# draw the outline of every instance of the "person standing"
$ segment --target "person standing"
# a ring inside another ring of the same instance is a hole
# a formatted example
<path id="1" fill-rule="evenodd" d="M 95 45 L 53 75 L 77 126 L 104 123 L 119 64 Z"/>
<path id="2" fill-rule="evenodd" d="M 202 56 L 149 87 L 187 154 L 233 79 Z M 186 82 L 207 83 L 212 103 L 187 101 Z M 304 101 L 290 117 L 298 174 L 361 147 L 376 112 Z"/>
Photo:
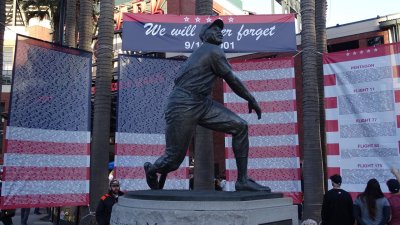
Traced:
<path id="1" fill-rule="evenodd" d="M 27 223 L 29 216 L 30 212 L 30 208 L 21 208 L 21 225 L 27 225 Z"/>
<path id="2" fill-rule="evenodd" d="M 110 182 L 109 192 L 101 197 L 100 201 L 96 210 L 96 220 L 98 224 L 99 225 L 109 225 L 110 223 L 111 214 L 113 205 L 118 202 L 118 198 L 124 194 L 124 193 L 120 191 L 120 185 L 118 180 L 114 179 Z"/>
<path id="3" fill-rule="evenodd" d="M 1 222 L 5 225 L 11 225 L 13 224 L 12 217 L 15 216 L 15 209 L 0 209 L 0 218 Z M 0 192 L 1 194 L 2 182 L 3 171 L 1 168 L 0 173 Z"/>
<path id="4" fill-rule="evenodd" d="M 359 195 L 354 202 L 354 215 L 358 225 L 387 225 L 390 217 L 390 208 L 389 201 L 385 198 L 380 186 L 379 182 L 375 179 L 370 179 L 368 182 L 364 192 Z"/>
<path id="5" fill-rule="evenodd" d="M 341 188 L 342 178 L 340 175 L 336 174 L 330 177 L 331 183 L 333 188 L 324 195 L 321 213 L 322 225 L 354 225 L 353 206 L 353 202 L 351 197 L 349 193 Z"/>
<path id="6" fill-rule="evenodd" d="M 391 219 L 389 223 L 389 225 L 400 225 L 400 194 L 399 189 L 400 191 L 400 185 L 399 181 L 400 177 L 400 173 L 398 169 L 392 167 L 391 171 L 396 177 L 396 179 L 392 179 L 388 180 L 386 184 L 387 184 L 388 188 L 391 193 L 391 195 L 388 199 L 389 203 L 390 203 L 391 213 Z"/>

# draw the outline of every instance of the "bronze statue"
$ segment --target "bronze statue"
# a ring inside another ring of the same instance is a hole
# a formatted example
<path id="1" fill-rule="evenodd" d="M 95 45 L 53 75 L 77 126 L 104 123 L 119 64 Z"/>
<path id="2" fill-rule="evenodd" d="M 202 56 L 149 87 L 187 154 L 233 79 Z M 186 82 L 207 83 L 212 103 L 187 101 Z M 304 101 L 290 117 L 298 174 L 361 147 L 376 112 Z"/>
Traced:
<path id="1" fill-rule="evenodd" d="M 146 176 L 146 181 L 151 189 L 162 189 L 166 178 L 167 173 L 178 169 L 184 158 L 194 132 L 197 125 L 210 129 L 227 133 L 232 134 L 232 145 L 236 161 L 238 176 L 235 186 L 237 191 L 270 191 L 270 188 L 258 184 L 247 176 L 248 153 L 249 149 L 248 130 L 247 122 L 221 104 L 211 99 L 211 94 L 214 82 L 217 78 L 221 78 L 225 80 L 232 90 L 239 96 L 248 101 L 249 114 L 254 108 L 259 120 L 261 117 L 261 110 L 257 102 L 239 79 L 233 74 L 232 69 L 223 51 L 220 46 L 223 38 L 222 31 L 224 24 L 222 20 L 218 19 L 213 22 L 203 25 L 202 29 L 199 36 L 203 43 L 187 60 L 180 69 L 179 75 L 175 81 L 175 85 L 170 95 L 165 113 L 166 127 L 166 149 L 164 154 L 156 160 L 154 164 L 147 162 L 144 165 Z M 162 175 L 159 181 L 157 173 Z"/>

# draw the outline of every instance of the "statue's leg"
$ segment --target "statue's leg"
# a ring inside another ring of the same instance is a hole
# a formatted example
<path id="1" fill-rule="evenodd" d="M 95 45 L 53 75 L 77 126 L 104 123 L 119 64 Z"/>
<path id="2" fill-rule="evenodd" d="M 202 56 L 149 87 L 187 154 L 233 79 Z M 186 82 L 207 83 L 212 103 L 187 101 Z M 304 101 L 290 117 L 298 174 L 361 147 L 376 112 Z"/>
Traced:
<path id="1" fill-rule="evenodd" d="M 235 185 L 237 191 L 270 191 L 269 188 L 258 184 L 251 179 L 249 179 L 247 174 L 248 158 L 249 145 L 248 134 L 248 126 L 246 121 L 241 118 L 236 114 L 230 110 L 226 108 L 220 103 L 214 102 L 212 106 L 208 112 L 200 119 L 199 124 L 207 128 L 227 133 L 232 134 L 232 146 L 236 161 L 237 171 L 238 175 L 236 184 Z"/>
<path id="2" fill-rule="evenodd" d="M 159 189 L 163 189 L 163 188 L 165 184 L 166 179 L 168 174 L 166 173 L 162 174 L 161 173 L 159 180 L 158 179 L 159 184 L 157 185 L 159 185 Z"/>
<path id="3" fill-rule="evenodd" d="M 192 138 L 196 123 L 189 117 L 185 117 L 182 113 L 182 115 L 175 118 L 173 120 L 167 119 L 167 124 L 165 136 L 166 140 L 166 148 L 165 153 L 161 156 L 152 164 L 148 162 L 146 164 L 145 162 L 146 179 L 148 176 L 151 180 L 147 179 L 150 188 L 155 189 L 161 189 L 163 185 L 161 185 L 157 182 L 158 183 L 154 182 L 154 178 L 152 179 L 150 178 L 155 176 L 157 180 L 157 173 L 162 174 L 162 176 L 166 176 L 169 172 L 177 170 L 184 159 L 191 140 Z M 160 180 L 160 181 L 165 182 L 165 180 Z"/>

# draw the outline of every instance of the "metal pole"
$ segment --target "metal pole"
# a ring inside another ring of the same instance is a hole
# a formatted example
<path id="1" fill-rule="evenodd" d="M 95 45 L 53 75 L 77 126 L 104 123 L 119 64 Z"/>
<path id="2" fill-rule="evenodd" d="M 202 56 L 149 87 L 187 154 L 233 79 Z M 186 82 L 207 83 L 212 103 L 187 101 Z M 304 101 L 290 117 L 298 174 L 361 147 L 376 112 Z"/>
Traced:
<path id="1" fill-rule="evenodd" d="M 275 6 L 274 8 L 275 3 L 274 5 L 275 0 L 271 0 L 271 14 L 275 14 Z"/>
<path id="2" fill-rule="evenodd" d="M 60 221 L 61 211 L 61 207 L 57 207 L 57 214 L 56 221 L 56 225 L 60 225 Z"/>
<path id="3" fill-rule="evenodd" d="M 12 25 L 15 26 L 16 26 L 16 12 L 17 14 L 16 10 L 17 4 L 17 0 L 13 0 L 13 10 Z"/>
<path id="4" fill-rule="evenodd" d="M 59 44 L 63 45 L 64 43 L 64 26 L 65 10 L 65 1 L 63 0 L 61 0 L 59 4 L 60 9 L 60 13 L 59 18 L 60 16 L 59 23 Z"/>
<path id="5" fill-rule="evenodd" d="M 80 218 L 80 206 L 77 206 L 76 209 L 75 225 L 79 225 L 80 221 L 79 222 Z"/>
<path id="6" fill-rule="evenodd" d="M 396 34 L 396 42 L 399 42 L 400 40 L 400 19 L 397 19 L 396 22 L 396 26 L 395 30 Z"/>

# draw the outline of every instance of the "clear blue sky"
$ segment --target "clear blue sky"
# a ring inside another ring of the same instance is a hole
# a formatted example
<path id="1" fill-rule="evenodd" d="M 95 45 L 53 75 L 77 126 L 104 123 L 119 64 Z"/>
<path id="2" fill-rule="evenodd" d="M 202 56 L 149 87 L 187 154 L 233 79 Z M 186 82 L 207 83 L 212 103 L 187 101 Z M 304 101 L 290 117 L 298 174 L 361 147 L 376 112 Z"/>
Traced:
<path id="1" fill-rule="evenodd" d="M 328 5 L 327 16 L 327 26 L 333 26 L 337 24 L 342 24 L 376 17 L 377 15 L 384 16 L 389 14 L 400 13 L 400 0 L 327 0 Z"/>
<path id="2" fill-rule="evenodd" d="M 395 13 L 400 13 L 400 0 L 327 0 L 328 5 L 327 16 L 327 26 L 334 26 L 337 24 L 343 24 L 376 17 L 378 15 L 382 16 Z M 243 9 L 255 12 L 259 14 L 268 14 L 272 12 L 270 8 L 271 4 L 270 0 L 242 0 L 243 5 Z M 280 13 L 282 10 L 277 7 L 275 8 L 276 13 Z"/>

